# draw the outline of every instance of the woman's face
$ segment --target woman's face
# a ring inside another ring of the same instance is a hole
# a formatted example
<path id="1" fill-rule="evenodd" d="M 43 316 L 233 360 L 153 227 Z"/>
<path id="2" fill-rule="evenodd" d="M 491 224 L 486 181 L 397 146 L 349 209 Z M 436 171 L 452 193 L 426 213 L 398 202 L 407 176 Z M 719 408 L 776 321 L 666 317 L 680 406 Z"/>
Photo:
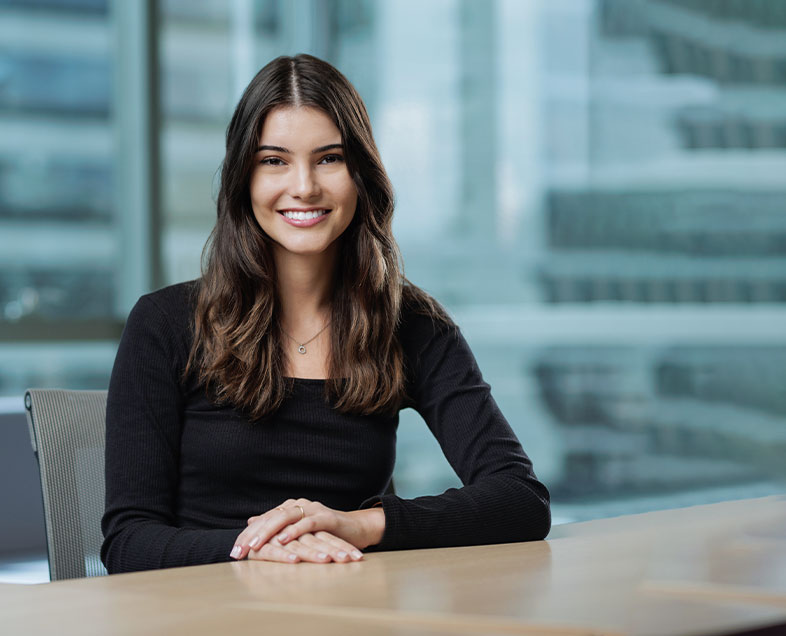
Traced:
<path id="1" fill-rule="evenodd" d="M 357 191 L 346 165 L 340 132 L 330 118 L 320 110 L 308 107 L 280 107 L 271 111 L 265 119 L 255 157 L 256 164 L 252 172 L 250 182 L 250 197 L 255 218 L 261 227 L 284 251 L 303 255 L 319 254 L 327 250 L 346 229 L 354 216 L 357 203 Z"/>

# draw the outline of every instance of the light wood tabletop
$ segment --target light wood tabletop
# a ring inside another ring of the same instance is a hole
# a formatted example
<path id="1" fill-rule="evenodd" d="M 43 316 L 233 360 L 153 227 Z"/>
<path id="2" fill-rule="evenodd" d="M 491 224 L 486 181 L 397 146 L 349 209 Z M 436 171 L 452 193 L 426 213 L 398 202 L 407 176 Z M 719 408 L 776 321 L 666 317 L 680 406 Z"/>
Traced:
<path id="1" fill-rule="evenodd" d="M 557 526 L 548 540 L 540 542 L 367 554 L 363 562 L 343 564 L 287 564 L 239 562 L 66 581 L 34 586 L 0 585 L 0 634 L 48 633 L 71 634 L 187 633 L 196 635 L 264 627 L 265 634 L 418 634 L 647 635 L 726 634 L 759 626 L 783 623 L 786 634 L 786 497 L 768 497 Z"/>

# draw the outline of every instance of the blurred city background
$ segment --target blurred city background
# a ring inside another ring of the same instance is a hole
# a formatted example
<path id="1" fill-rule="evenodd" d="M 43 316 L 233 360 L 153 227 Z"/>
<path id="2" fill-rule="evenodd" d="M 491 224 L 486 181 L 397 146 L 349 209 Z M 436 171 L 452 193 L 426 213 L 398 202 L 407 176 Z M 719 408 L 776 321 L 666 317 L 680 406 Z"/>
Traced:
<path id="1" fill-rule="evenodd" d="M 46 552 L 36 470 L 24 423 L 22 397 L 25 387 L 106 388 L 122 323 L 139 294 L 198 275 L 201 250 L 215 219 L 215 193 L 226 125 L 243 88 L 261 66 L 278 55 L 308 52 L 332 61 L 353 81 L 369 107 L 376 138 L 397 194 L 395 227 L 409 277 L 444 303 L 462 328 L 498 401 L 553 495 L 555 521 L 560 522 L 781 492 L 786 481 L 786 1 L 772 0 L 0 0 L 0 461 L 1 471 L 0 559 L 11 562 Z M 401 415 L 396 486 L 403 496 L 440 492 L 458 482 L 422 421 L 411 410 Z"/>

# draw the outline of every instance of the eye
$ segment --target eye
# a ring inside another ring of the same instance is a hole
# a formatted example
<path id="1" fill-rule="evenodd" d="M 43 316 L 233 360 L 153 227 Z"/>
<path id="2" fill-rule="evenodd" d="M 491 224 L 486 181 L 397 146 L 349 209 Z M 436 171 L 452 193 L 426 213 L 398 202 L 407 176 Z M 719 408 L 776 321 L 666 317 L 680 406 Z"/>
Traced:
<path id="1" fill-rule="evenodd" d="M 260 164 L 265 165 L 275 166 L 279 166 L 283 165 L 283 161 L 277 157 L 266 157 L 260 160 Z"/>
<path id="2" fill-rule="evenodd" d="M 320 161 L 320 163 L 329 164 L 340 162 L 344 160 L 343 156 L 338 154 L 330 154 L 323 157 Z"/>

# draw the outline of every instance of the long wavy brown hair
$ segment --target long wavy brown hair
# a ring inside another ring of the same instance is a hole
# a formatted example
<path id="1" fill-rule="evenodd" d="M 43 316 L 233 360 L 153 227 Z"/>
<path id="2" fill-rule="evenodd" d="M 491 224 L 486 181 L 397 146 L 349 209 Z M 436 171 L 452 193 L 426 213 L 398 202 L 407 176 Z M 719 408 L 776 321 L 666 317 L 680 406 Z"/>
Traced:
<path id="1" fill-rule="evenodd" d="M 396 410 L 405 396 L 405 371 L 401 347 L 395 334 L 403 300 L 437 320 L 449 321 L 442 308 L 425 293 L 403 277 L 399 250 L 392 234 L 393 191 L 376 146 L 366 108 L 352 84 L 333 66 L 312 56 L 302 54 L 292 57 L 278 57 L 260 70 L 243 93 L 227 129 L 226 147 L 217 202 L 217 221 L 203 252 L 203 270 L 198 286 L 194 326 L 194 339 L 184 377 L 194 371 L 219 402 L 229 402 L 258 420 L 278 409 L 291 387 L 291 380 L 285 377 L 286 359 L 280 326 L 277 281 L 271 238 L 258 225 L 251 207 L 249 187 L 254 157 L 265 118 L 272 109 L 283 106 L 318 108 L 329 116 L 341 133 L 347 167 L 358 191 L 356 214 L 340 239 L 331 313 L 331 338 L 326 395 L 341 412 L 366 414 Z"/>

